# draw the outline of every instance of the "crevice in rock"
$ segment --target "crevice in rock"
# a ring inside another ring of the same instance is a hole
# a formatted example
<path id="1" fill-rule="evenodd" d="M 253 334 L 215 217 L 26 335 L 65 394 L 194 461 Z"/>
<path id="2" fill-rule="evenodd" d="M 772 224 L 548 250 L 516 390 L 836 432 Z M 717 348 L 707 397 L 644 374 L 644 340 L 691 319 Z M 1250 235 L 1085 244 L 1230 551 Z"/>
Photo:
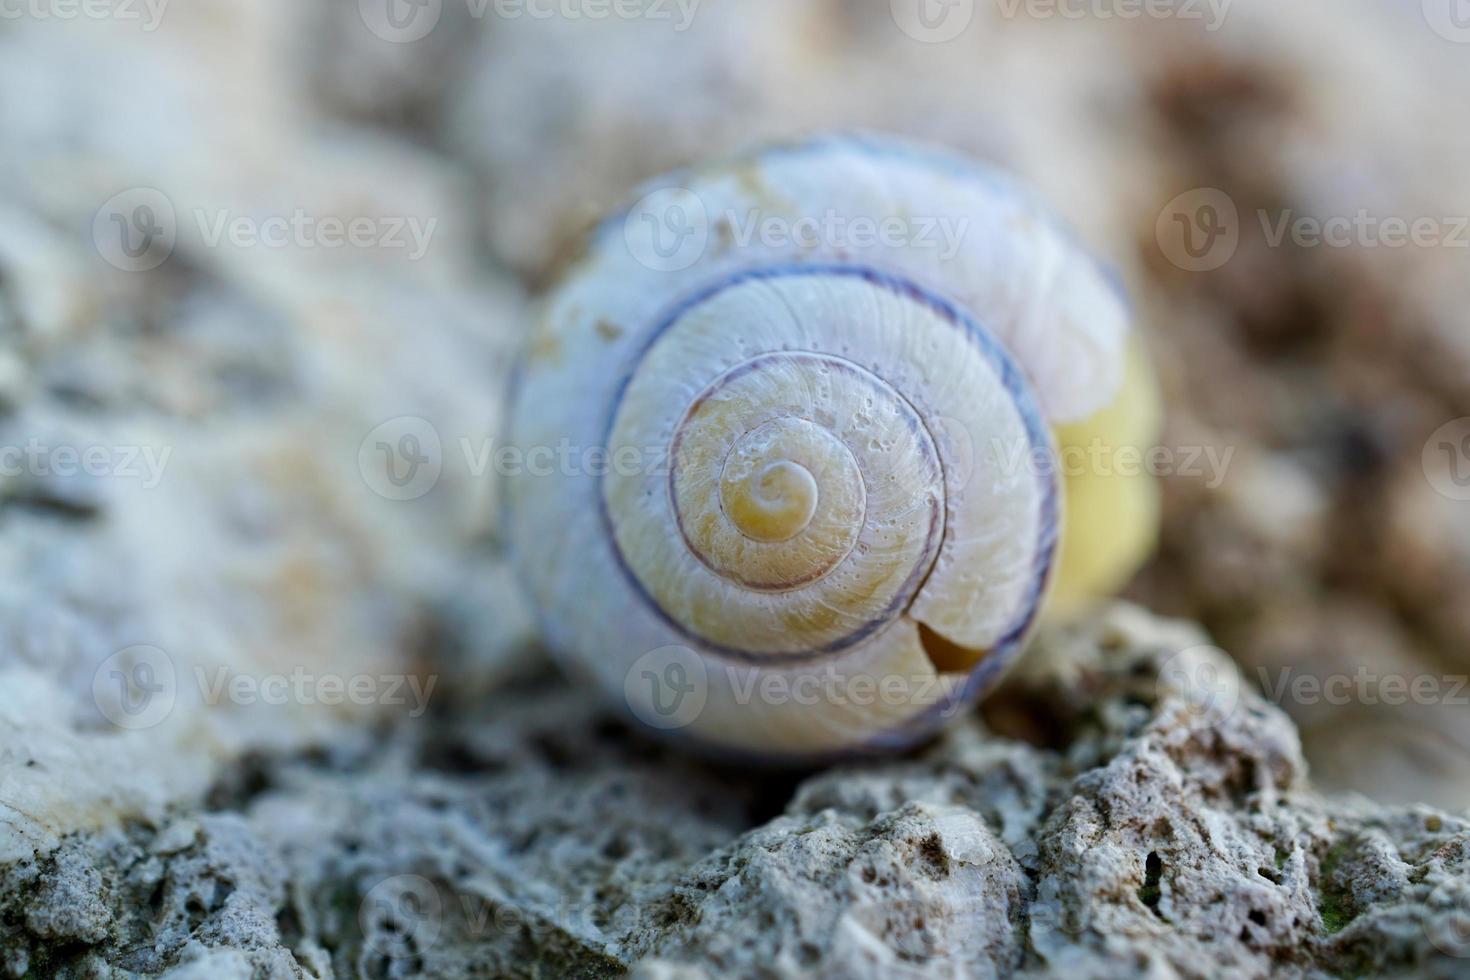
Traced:
<path id="1" fill-rule="evenodd" d="M 1162 896 L 1161 883 L 1163 868 L 1162 860 L 1157 852 L 1150 852 L 1147 856 L 1145 864 L 1145 880 L 1138 890 L 1138 895 L 1143 904 L 1151 910 L 1156 917 L 1163 921 L 1168 921 L 1158 907 Z"/>

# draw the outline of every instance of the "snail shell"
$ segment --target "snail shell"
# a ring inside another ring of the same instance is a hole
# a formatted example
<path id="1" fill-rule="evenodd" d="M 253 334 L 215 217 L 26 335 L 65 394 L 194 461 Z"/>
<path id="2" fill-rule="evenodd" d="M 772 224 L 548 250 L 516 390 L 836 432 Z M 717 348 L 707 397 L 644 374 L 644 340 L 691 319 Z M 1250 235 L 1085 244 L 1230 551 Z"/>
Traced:
<path id="1" fill-rule="evenodd" d="M 1062 489 L 1052 466 L 1054 426 L 1083 423 L 1114 402 L 1125 380 L 1128 312 L 1113 284 L 1046 211 L 1000 175 L 938 152 L 874 136 L 819 138 L 670 176 L 643 189 L 642 203 L 602 224 L 546 301 L 517 380 L 512 440 L 527 464 L 506 492 L 512 550 L 559 658 L 623 700 L 643 722 L 739 753 L 801 759 L 911 744 L 992 685 L 1021 648 L 1042 607 L 1057 555 Z M 775 217 L 794 229 L 799 219 L 832 216 L 902 217 L 912 240 L 926 221 L 962 230 L 952 250 L 877 237 L 861 242 L 740 234 L 740 222 Z M 672 215 L 705 237 L 692 251 L 650 248 Z"/>

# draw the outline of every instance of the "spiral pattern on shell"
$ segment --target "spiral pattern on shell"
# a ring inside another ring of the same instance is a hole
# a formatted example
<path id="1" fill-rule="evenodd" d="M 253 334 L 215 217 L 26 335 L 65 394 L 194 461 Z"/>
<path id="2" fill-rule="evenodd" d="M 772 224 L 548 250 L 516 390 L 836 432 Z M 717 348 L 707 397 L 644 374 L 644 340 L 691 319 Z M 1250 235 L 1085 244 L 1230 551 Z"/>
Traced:
<path id="1" fill-rule="evenodd" d="M 638 261 L 636 209 L 600 227 L 586 255 L 549 298 L 523 368 L 514 408 L 516 444 L 597 446 L 606 464 L 597 471 L 512 480 L 506 495 L 512 544 L 555 651 L 572 667 L 623 698 L 637 718 L 727 750 L 800 759 L 911 743 L 991 685 L 1018 652 L 1038 614 L 1056 553 L 1060 490 L 1052 468 L 1050 425 L 1105 406 L 1118 386 L 1126 317 L 1111 285 L 1043 211 L 995 176 L 894 143 L 835 137 L 675 176 L 689 206 L 724 215 L 755 206 L 797 216 L 827 208 L 850 214 L 962 214 L 971 231 L 958 255 L 942 257 L 889 247 L 711 246 L 685 269 L 651 268 Z"/>

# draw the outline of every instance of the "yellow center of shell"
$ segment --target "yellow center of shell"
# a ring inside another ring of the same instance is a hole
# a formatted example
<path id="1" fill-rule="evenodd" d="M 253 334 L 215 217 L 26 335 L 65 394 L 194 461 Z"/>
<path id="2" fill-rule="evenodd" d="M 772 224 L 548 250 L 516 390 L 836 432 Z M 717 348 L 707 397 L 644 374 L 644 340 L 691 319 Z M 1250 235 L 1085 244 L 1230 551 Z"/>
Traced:
<path id="1" fill-rule="evenodd" d="M 794 414 L 771 418 L 742 433 L 737 425 L 748 416 L 749 403 L 740 388 L 758 378 L 753 372 L 718 396 L 705 399 L 687 417 L 680 433 L 679 463 L 672 481 L 673 500 L 679 525 L 689 549 L 718 574 L 753 590 L 786 591 L 824 577 L 851 553 L 863 526 L 866 495 L 860 468 L 847 446 L 827 428 Z"/>
<path id="2" fill-rule="evenodd" d="M 734 525 L 745 537 L 758 541 L 777 542 L 789 540 L 809 526 L 817 508 L 819 491 L 816 479 L 805 467 L 789 460 L 775 460 L 752 472 L 748 466 L 726 467 L 722 475 L 721 502 Z"/>

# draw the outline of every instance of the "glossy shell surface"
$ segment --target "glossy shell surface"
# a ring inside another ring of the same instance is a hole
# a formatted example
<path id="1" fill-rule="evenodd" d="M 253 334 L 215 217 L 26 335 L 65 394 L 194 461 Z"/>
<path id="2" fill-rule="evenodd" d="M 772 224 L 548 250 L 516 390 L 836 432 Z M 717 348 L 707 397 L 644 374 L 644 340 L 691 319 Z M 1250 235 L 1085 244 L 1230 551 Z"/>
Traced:
<path id="1" fill-rule="evenodd" d="M 1115 400 L 1124 373 L 1128 316 L 1113 284 L 1045 211 L 1003 177 L 938 152 L 870 137 L 830 137 L 674 175 L 640 190 L 635 205 L 600 226 L 540 312 L 516 388 L 513 443 L 526 465 L 507 482 L 508 525 L 516 558 L 558 657 L 608 691 L 648 725 L 742 754 L 801 759 L 910 744 L 979 695 L 1014 658 L 1037 617 L 1055 565 L 1062 502 L 1052 443 L 1054 426 L 1090 418 Z M 860 220 L 895 234 L 857 235 Z"/>

